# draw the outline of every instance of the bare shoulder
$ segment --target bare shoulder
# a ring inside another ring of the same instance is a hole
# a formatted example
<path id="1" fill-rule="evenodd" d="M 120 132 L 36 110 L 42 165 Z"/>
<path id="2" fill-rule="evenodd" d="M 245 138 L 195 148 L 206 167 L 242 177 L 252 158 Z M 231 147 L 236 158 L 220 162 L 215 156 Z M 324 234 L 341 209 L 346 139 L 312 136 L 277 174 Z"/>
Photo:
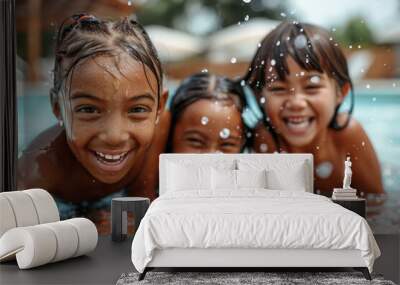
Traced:
<path id="1" fill-rule="evenodd" d="M 59 180 L 63 174 L 58 167 L 63 158 L 58 155 L 62 151 L 66 144 L 61 130 L 56 127 L 52 127 L 47 129 L 38 135 L 26 148 L 22 153 L 18 160 L 17 167 L 17 172 L 18 188 L 23 189 L 35 187 L 41 187 L 46 189 L 50 189 L 54 187 L 54 182 Z"/>
<path id="2" fill-rule="evenodd" d="M 353 163 L 354 175 L 353 179 L 355 187 L 362 190 L 366 193 L 382 193 L 384 192 L 383 188 L 380 165 L 377 155 L 371 141 L 361 124 L 356 119 L 352 118 L 346 128 L 334 132 L 334 141 L 338 150 L 342 153 L 350 155 Z"/>
<path id="3" fill-rule="evenodd" d="M 351 118 L 348 125 L 343 129 L 342 130 L 334 131 L 334 135 L 336 143 L 337 142 L 341 144 L 339 145 L 347 145 L 347 146 L 356 144 L 360 144 L 360 146 L 365 146 L 368 142 L 369 144 L 369 139 L 367 134 L 362 126 L 360 122 L 358 122 L 355 118 Z M 359 145 L 354 145 L 357 146 Z"/>

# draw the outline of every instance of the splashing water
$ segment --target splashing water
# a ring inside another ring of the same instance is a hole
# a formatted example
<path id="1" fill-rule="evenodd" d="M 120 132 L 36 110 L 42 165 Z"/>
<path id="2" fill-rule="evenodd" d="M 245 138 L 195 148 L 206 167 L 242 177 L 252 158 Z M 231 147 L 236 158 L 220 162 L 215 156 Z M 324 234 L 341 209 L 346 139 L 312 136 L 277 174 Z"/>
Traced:
<path id="1" fill-rule="evenodd" d="M 333 166 L 331 162 L 327 161 L 326 161 L 317 165 L 316 169 L 316 173 L 318 177 L 323 178 L 327 178 L 331 175 L 333 170 Z"/>
<path id="2" fill-rule="evenodd" d="M 237 61 L 236 57 L 232 57 L 230 60 L 231 63 L 233 64 L 237 62 Z"/>
<path id="3" fill-rule="evenodd" d="M 249 19 L 249 15 L 246 15 L 244 19 L 244 21 L 248 21 Z"/>
<path id="4" fill-rule="evenodd" d="M 267 152 L 268 148 L 268 145 L 264 143 L 262 144 L 261 144 L 259 148 L 261 152 L 265 152 L 263 153 Z"/>
<path id="5" fill-rule="evenodd" d="M 307 39 L 304 35 L 300 35 L 295 38 L 294 43 L 295 47 L 299 49 L 306 47 L 307 43 Z"/>
<path id="6" fill-rule="evenodd" d="M 317 84 L 320 82 L 320 77 L 318 76 L 312 76 L 310 79 L 311 84 L 312 83 Z"/>
<path id="7" fill-rule="evenodd" d="M 230 130 L 228 128 L 224 128 L 219 132 L 219 136 L 223 139 L 227 139 L 230 135 Z"/>
<path id="8" fill-rule="evenodd" d="M 208 117 L 204 116 L 201 118 L 201 124 L 203 125 L 207 125 L 209 121 Z"/>

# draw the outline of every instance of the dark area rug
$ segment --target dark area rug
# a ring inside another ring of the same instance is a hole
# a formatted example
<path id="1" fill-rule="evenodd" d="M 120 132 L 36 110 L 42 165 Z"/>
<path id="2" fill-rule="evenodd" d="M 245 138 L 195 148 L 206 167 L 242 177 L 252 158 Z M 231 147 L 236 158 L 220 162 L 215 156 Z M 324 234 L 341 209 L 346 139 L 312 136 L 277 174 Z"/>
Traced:
<path id="1" fill-rule="evenodd" d="M 189 284 L 221 284 L 225 285 L 238 284 L 282 284 L 286 285 L 299 284 L 316 284 L 333 285 L 356 284 L 396 285 L 391 281 L 386 280 L 380 275 L 372 275 L 373 281 L 366 280 L 360 272 L 155 272 L 149 271 L 144 280 L 138 281 L 139 273 L 132 273 L 122 274 L 116 285 L 147 284 L 155 284 L 160 285 L 167 284 L 178 285 Z"/>

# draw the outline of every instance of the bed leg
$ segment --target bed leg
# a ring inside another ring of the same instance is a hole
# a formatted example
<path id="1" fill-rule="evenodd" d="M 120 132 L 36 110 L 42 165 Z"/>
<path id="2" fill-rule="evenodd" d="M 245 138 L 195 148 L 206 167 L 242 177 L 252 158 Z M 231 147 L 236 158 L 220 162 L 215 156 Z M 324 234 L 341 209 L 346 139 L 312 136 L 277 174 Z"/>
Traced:
<path id="1" fill-rule="evenodd" d="M 140 281 L 144 279 L 146 274 L 148 270 L 148 268 L 145 268 L 143 272 L 139 274 L 138 281 Z"/>
<path id="2" fill-rule="evenodd" d="M 367 267 L 358 267 L 353 269 L 356 269 L 354 270 L 360 271 L 362 272 L 366 280 L 372 280 L 371 276 Z"/>

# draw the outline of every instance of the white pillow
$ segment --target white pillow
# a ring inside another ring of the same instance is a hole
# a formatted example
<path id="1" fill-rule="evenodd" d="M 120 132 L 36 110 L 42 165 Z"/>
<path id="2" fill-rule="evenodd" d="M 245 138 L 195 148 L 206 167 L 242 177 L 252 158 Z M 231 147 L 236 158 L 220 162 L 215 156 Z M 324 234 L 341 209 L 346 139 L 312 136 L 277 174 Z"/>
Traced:
<path id="1" fill-rule="evenodd" d="M 238 168 L 241 170 L 257 170 L 264 169 L 267 171 L 266 176 L 268 189 L 276 190 L 305 191 L 309 188 L 312 182 L 309 179 L 310 170 L 306 160 L 297 160 L 279 159 L 279 154 L 277 156 L 267 160 L 253 158 L 245 159 L 238 159 Z"/>
<path id="2" fill-rule="evenodd" d="M 217 190 L 221 189 L 228 190 L 236 190 L 236 170 L 224 169 L 220 169 L 212 168 L 211 174 L 212 188 L 213 190 Z"/>
<path id="3" fill-rule="evenodd" d="M 236 170 L 237 187 L 240 188 L 267 188 L 267 183 L 266 170 L 264 169 L 262 170 Z"/>
<path id="4" fill-rule="evenodd" d="M 211 189 L 211 167 L 207 167 L 203 166 L 200 167 L 196 166 L 189 166 L 173 163 L 168 163 L 168 167 L 167 188 L 168 191 L 181 191 L 197 189 Z"/>
<path id="5" fill-rule="evenodd" d="M 305 176 L 305 172 L 304 167 L 306 167 L 305 163 L 299 163 L 293 168 L 281 170 L 277 169 L 273 169 L 267 170 L 266 176 L 267 178 L 267 189 L 278 190 L 301 191 L 306 192 L 307 179 Z"/>

